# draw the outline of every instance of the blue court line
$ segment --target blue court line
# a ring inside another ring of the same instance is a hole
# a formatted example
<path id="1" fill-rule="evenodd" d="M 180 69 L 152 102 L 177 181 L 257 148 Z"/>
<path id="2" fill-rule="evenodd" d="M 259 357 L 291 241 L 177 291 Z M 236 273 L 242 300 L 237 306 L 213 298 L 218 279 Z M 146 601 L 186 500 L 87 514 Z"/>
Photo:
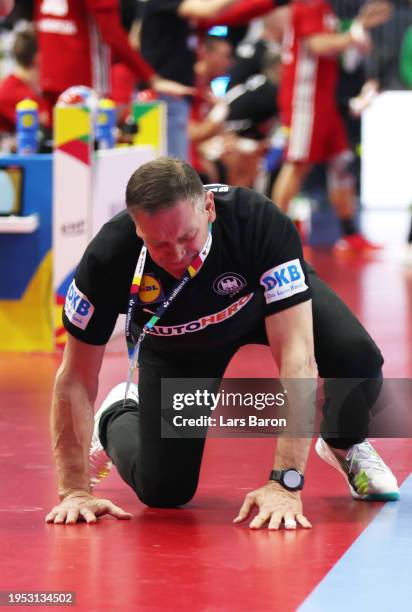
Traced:
<path id="1" fill-rule="evenodd" d="M 412 609 L 412 473 L 402 485 L 400 502 L 387 502 L 373 520 L 328 573 L 298 609 L 298 612 L 352 612 L 372 610 L 376 612 L 404 611 Z"/>

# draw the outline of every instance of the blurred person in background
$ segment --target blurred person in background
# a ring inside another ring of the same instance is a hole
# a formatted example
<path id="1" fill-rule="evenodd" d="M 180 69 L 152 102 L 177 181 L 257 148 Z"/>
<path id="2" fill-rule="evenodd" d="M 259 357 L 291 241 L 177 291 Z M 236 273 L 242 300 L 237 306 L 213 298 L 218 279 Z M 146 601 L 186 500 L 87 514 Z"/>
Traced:
<path id="1" fill-rule="evenodd" d="M 14 0 L 0 0 L 0 78 L 4 78 L 13 71 L 16 62 L 12 56 L 12 48 L 16 30 L 17 32 L 17 22 L 19 29 L 25 29 L 28 24 L 23 21 L 24 15 L 21 17 L 18 15 L 12 15 L 14 7 Z"/>
<path id="2" fill-rule="evenodd" d="M 140 4 L 141 30 L 141 51 L 146 60 L 151 63 L 162 77 L 180 82 L 189 87 L 193 86 L 195 81 L 194 68 L 198 46 L 198 39 L 195 20 L 216 15 L 229 5 L 234 4 L 235 0 L 142 0 Z M 189 142 L 187 130 L 190 108 L 190 99 L 177 99 L 164 94 L 159 97 L 167 103 L 167 136 L 168 154 L 187 161 L 189 153 Z"/>
<path id="3" fill-rule="evenodd" d="M 237 46 L 232 67 L 230 71 L 230 80 L 228 86 L 228 90 L 237 85 L 245 83 L 249 77 L 263 72 L 263 64 L 268 52 L 274 55 L 280 54 L 283 36 L 289 17 L 290 10 L 286 6 L 273 10 L 262 18 L 262 30 L 257 40 L 253 42 L 247 41 L 243 42 Z"/>
<path id="4" fill-rule="evenodd" d="M 39 88 L 38 55 L 37 41 L 33 29 L 29 28 L 16 34 L 12 50 L 12 55 L 16 63 L 13 72 L 3 79 L 0 83 L 0 134 L 14 134 L 16 129 L 16 104 L 27 97 L 33 100 L 39 105 L 39 119 L 40 125 L 47 129 L 51 127 L 51 119 L 48 105 L 45 99 L 41 96 Z"/>
<path id="5" fill-rule="evenodd" d="M 115 54 L 133 73 L 135 80 L 146 82 L 159 93 L 166 92 L 172 95 L 183 95 L 190 94 L 192 89 L 160 77 L 150 65 L 145 61 L 137 50 L 132 48 L 120 20 L 119 4 L 117 0 L 35 0 L 34 9 L 34 19 L 39 38 L 39 46 L 41 54 L 41 89 L 55 99 L 62 91 L 73 85 L 79 84 L 92 87 L 101 97 L 110 94 L 111 88 L 109 76 L 111 54 Z"/>
<path id="6" fill-rule="evenodd" d="M 261 160 L 270 146 L 269 138 L 278 115 L 277 99 L 280 59 L 279 53 L 273 53 L 268 50 L 262 60 L 262 73 L 250 76 L 245 83 L 238 84 L 227 92 L 212 108 L 207 101 L 200 105 L 200 112 L 196 118 L 193 113 L 188 131 L 195 138 L 197 155 L 195 162 L 200 162 L 200 166 L 207 176 L 202 178 L 211 182 L 226 182 L 247 187 L 254 186 Z"/>
<path id="7" fill-rule="evenodd" d="M 225 38 L 213 36 L 206 36 L 200 45 L 198 53 L 198 60 L 194 67 L 195 76 L 196 94 L 193 98 L 191 106 L 188 133 L 190 141 L 190 156 L 191 164 L 199 174 L 204 183 L 226 182 L 226 174 L 224 166 L 217 159 L 214 163 L 202 154 L 201 144 L 223 132 L 223 122 L 209 118 L 210 111 L 219 101 L 213 92 L 211 85 L 213 80 L 228 73 L 232 62 L 232 45 Z"/>
<path id="8" fill-rule="evenodd" d="M 256 177 L 258 164 L 267 145 L 265 141 L 269 134 L 274 119 L 278 114 L 277 99 L 279 76 L 279 64 L 282 34 L 288 13 L 287 6 L 270 11 L 263 19 L 263 29 L 259 39 L 254 43 L 243 43 L 237 47 L 236 54 L 230 66 L 220 65 L 220 72 L 209 72 L 209 82 L 217 76 L 228 74 L 230 78 L 228 86 L 229 91 L 218 101 L 211 95 L 210 84 L 207 84 L 208 96 L 200 90 L 194 100 L 189 127 L 189 132 L 192 142 L 192 164 L 201 174 L 204 181 L 215 182 L 219 181 L 251 187 Z M 264 9 L 264 3 L 251 2 L 247 8 L 245 3 L 239 3 L 224 12 L 219 18 L 219 22 L 224 19 L 231 23 L 243 23 L 246 18 Z M 212 20 L 202 20 L 198 23 L 203 27 L 212 24 Z M 209 61 L 209 56 L 205 56 L 203 65 Z M 198 62 L 197 67 L 201 67 L 203 62 Z"/>
<path id="9" fill-rule="evenodd" d="M 280 81 L 282 40 L 290 18 L 290 10 L 288 5 L 274 9 L 261 19 L 261 31 L 256 41 L 245 41 L 237 47 L 228 87 L 231 91 L 227 96 L 230 100 L 230 120 L 228 125 L 244 136 L 266 141 L 265 148 L 261 148 L 263 156 L 258 182 L 254 186 L 269 196 L 281 163 L 285 137 L 279 122 L 278 94 Z"/>
<path id="10" fill-rule="evenodd" d="M 74 85 L 84 85 L 93 88 L 99 96 L 106 96 L 111 94 L 110 77 L 110 68 L 111 54 L 115 54 L 130 68 L 136 81 L 145 81 L 158 92 L 165 92 L 175 95 L 184 95 L 192 93 L 192 89 L 160 77 L 154 70 L 128 42 L 127 35 L 121 24 L 119 4 L 117 0 L 16 0 L 12 14 L 14 19 L 20 18 L 33 19 L 37 33 L 40 56 L 40 83 L 43 94 L 47 97 L 51 106 L 55 104 L 59 95 L 68 88 Z"/>
<path id="11" fill-rule="evenodd" d="M 131 69 L 122 60 L 122 59 L 114 54 L 112 58 L 111 69 L 111 81 L 112 89 L 111 96 L 118 109 L 127 108 L 133 99 L 137 85 Z M 129 44 L 134 50 L 139 51 L 140 37 L 140 25 L 138 6 L 138 0 L 121 0 L 120 5 L 120 11 L 121 23 L 127 35 Z"/>
<path id="12" fill-rule="evenodd" d="M 353 159 L 342 118 L 337 107 L 336 92 L 338 73 L 337 55 L 353 47 L 361 53 L 369 53 L 372 43 L 367 31 L 386 22 L 391 17 L 392 5 L 386 1 L 376 0 L 364 4 L 349 30 L 343 33 L 337 31 L 337 19 L 329 3 L 325 0 L 293 0 L 290 6 L 291 16 L 288 30 L 285 35 L 283 53 L 283 67 L 279 100 L 282 122 L 288 131 L 288 139 L 284 163 L 272 191 L 272 200 L 286 212 L 290 202 L 299 192 L 304 180 L 315 162 L 328 162 L 328 191 L 330 200 L 337 212 L 341 226 L 343 236 L 334 247 L 341 251 L 362 251 L 378 248 L 359 233 L 354 218 L 357 198 L 354 177 L 349 167 Z"/>
<path id="13" fill-rule="evenodd" d="M 140 0 L 140 17 L 142 21 L 141 38 L 141 53 L 155 68 L 161 76 L 176 80 L 190 86 L 194 84 L 194 68 L 199 37 L 207 33 L 208 29 L 216 25 L 237 26 L 248 24 L 251 19 L 269 12 L 277 5 L 286 4 L 288 0 Z M 178 100 L 162 95 L 168 106 L 168 153 L 182 159 L 188 159 L 189 151 L 189 142 L 187 130 L 190 108 L 190 99 Z"/>

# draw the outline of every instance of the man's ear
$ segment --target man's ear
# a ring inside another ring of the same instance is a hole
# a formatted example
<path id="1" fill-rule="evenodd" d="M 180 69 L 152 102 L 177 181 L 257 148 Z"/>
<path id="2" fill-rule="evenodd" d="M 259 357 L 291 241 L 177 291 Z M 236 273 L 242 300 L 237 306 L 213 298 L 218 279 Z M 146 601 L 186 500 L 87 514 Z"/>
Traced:
<path id="1" fill-rule="evenodd" d="M 128 209 L 129 216 L 130 216 L 135 226 L 137 236 L 142 239 L 142 235 L 137 222 L 135 214 L 133 214 L 132 210 Z"/>
<path id="2" fill-rule="evenodd" d="M 213 223 L 215 221 L 216 217 L 216 213 L 214 199 L 214 193 L 211 191 L 207 191 L 205 197 L 205 209 L 208 215 L 208 219 L 209 223 Z"/>

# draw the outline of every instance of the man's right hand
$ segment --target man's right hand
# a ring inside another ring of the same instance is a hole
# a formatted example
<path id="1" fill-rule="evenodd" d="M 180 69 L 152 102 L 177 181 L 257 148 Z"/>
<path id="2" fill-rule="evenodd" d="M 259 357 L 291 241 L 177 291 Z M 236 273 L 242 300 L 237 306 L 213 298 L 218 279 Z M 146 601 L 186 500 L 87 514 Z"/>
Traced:
<path id="1" fill-rule="evenodd" d="M 68 495 L 61 501 L 59 505 L 54 507 L 45 519 L 47 523 L 62 524 L 75 524 L 80 521 L 84 521 L 91 524 L 96 523 L 98 517 L 108 514 L 122 520 L 132 518 L 132 514 L 126 512 L 122 509 L 106 499 L 100 499 L 85 491 L 77 491 Z"/>
<path id="2" fill-rule="evenodd" d="M 355 20 L 355 21 L 359 23 L 366 29 L 371 29 L 383 24 L 389 20 L 392 15 L 393 9 L 393 5 L 389 2 L 385 0 L 373 0 L 364 4 Z"/>

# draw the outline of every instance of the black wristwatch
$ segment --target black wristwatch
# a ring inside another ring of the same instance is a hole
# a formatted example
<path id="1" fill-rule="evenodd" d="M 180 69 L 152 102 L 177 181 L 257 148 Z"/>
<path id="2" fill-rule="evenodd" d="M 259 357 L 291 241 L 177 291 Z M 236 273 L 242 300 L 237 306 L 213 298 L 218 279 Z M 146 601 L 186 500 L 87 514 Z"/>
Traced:
<path id="1" fill-rule="evenodd" d="M 298 491 L 303 489 L 304 483 L 304 475 L 294 468 L 289 468 L 282 470 L 272 470 L 270 473 L 269 480 L 273 481 L 278 482 L 286 489 L 290 491 Z"/>

